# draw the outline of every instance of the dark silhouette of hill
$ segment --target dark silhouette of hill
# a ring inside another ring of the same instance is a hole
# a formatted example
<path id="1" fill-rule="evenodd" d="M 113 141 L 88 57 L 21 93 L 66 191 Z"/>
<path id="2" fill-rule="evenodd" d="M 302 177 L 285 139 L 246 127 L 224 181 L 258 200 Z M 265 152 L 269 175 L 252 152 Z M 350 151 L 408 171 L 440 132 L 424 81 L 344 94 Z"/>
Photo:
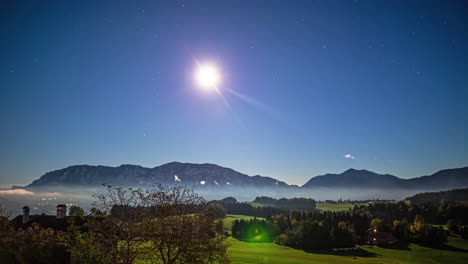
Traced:
<path id="1" fill-rule="evenodd" d="M 155 184 L 176 185 L 182 185 L 192 187 L 213 187 L 217 188 L 228 187 L 241 187 L 245 186 L 252 187 L 288 187 L 289 185 L 281 181 L 268 177 L 258 176 L 249 176 L 236 171 L 232 169 L 223 167 L 213 164 L 200 164 L 172 162 L 152 168 L 147 168 L 136 165 L 123 165 L 116 167 L 82 165 L 72 166 L 62 169 L 46 173 L 37 180 L 34 181 L 26 187 L 35 187 L 59 185 L 99 185 L 103 184 L 127 186 L 150 186 Z"/>
<path id="2" fill-rule="evenodd" d="M 301 187 L 305 188 L 318 188 L 322 187 L 329 188 L 388 188 L 386 189 L 394 188 L 416 190 L 425 190 L 429 191 L 434 190 L 446 190 L 458 188 L 468 187 L 468 167 L 463 168 L 449 169 L 439 171 L 429 176 L 425 176 L 409 179 L 404 179 L 388 174 L 378 174 L 370 171 L 350 169 L 340 174 L 327 174 L 314 177 Z"/>
<path id="3" fill-rule="evenodd" d="M 400 187 L 404 185 L 405 180 L 392 175 L 386 174 L 378 174 L 370 171 L 364 170 L 360 170 L 350 169 L 340 174 L 327 174 L 319 176 L 314 177 L 301 187 L 307 188 L 322 187 L 334 188 L 337 187 L 362 187 L 371 188 L 394 187 Z"/>
<path id="4" fill-rule="evenodd" d="M 435 192 L 430 192 L 420 193 L 407 198 L 405 200 L 409 200 L 414 203 L 418 204 L 429 203 L 427 202 L 437 203 L 443 201 L 468 201 L 468 188 L 463 188 L 465 189 L 456 189 L 447 191 Z"/>
<path id="5" fill-rule="evenodd" d="M 425 176 L 409 179 L 407 181 L 408 186 L 412 188 L 418 188 L 430 190 L 447 190 L 451 189 L 458 188 L 468 187 L 468 166 L 463 168 L 449 169 L 442 170 L 428 176 Z"/>
<path id="6" fill-rule="evenodd" d="M 237 188 L 260 188 L 291 191 L 298 190 L 313 190 L 319 188 L 341 188 L 347 189 L 351 188 L 368 189 L 399 189 L 421 191 L 445 190 L 468 187 L 468 167 L 463 168 L 442 170 L 431 175 L 408 179 L 404 179 L 388 174 L 380 174 L 365 170 L 350 169 L 340 174 L 329 174 L 313 177 L 301 187 L 291 185 L 270 177 L 258 176 L 250 176 L 236 171 L 232 169 L 213 164 L 201 164 L 172 162 L 152 168 L 147 168 L 136 165 L 122 165 L 117 167 L 80 165 L 72 166 L 62 169 L 48 172 L 30 184 L 26 188 L 57 186 L 96 186 L 104 184 L 123 186 L 151 186 L 155 184 L 174 185 L 182 185 L 197 189 L 208 189 L 213 188 L 219 190 Z"/>

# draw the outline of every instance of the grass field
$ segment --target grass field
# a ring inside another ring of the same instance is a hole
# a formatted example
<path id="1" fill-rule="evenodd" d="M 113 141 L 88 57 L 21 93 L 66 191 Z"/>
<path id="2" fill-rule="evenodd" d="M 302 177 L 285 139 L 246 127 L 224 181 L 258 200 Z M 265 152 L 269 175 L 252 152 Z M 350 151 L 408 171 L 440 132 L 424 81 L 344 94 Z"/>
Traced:
<path id="1" fill-rule="evenodd" d="M 457 237 L 449 237 L 448 241 L 448 245 L 456 248 L 463 249 L 468 251 L 468 241 L 463 239 L 459 236 L 455 236 Z"/>
<path id="2" fill-rule="evenodd" d="M 260 203 L 252 202 L 247 202 L 247 204 L 249 204 L 254 207 L 262 207 L 264 206 Z"/>
<path id="3" fill-rule="evenodd" d="M 468 250 L 456 247 L 449 250 L 442 250 L 425 247 L 418 245 L 410 244 L 406 250 L 387 249 L 376 247 L 367 246 L 361 247 L 369 252 L 377 254 L 377 259 L 389 259 L 397 261 L 397 263 L 406 263 L 410 264 L 414 263 L 429 264 L 443 263 L 458 264 L 464 264 L 468 263 Z M 449 237 L 449 245 L 453 245 L 453 237 Z M 463 242 L 464 247 L 468 246 L 468 242 L 464 241 Z"/>
<path id="4" fill-rule="evenodd" d="M 227 241 L 232 245 L 229 249 L 229 257 L 233 264 L 261 263 L 282 264 L 292 264 L 309 263 L 313 264 L 318 263 L 381 263 L 399 263 L 373 258 L 366 258 L 328 255 L 322 254 L 312 254 L 299 250 L 277 245 L 273 243 L 248 243 L 239 241 L 231 237 Z"/>
<path id="5" fill-rule="evenodd" d="M 369 203 L 335 203 L 337 204 L 329 203 L 317 203 L 316 205 L 316 209 L 319 209 L 325 211 L 345 211 L 350 209 L 354 207 L 354 205 L 366 205 Z"/>
<path id="6" fill-rule="evenodd" d="M 439 263 L 462 264 L 468 263 L 468 241 L 464 240 L 459 237 L 449 237 L 448 247 L 443 251 L 413 244 L 408 245 L 406 249 L 391 249 L 368 246 L 362 246 L 361 249 L 366 251 L 373 257 L 347 256 L 342 256 L 330 254 L 316 253 L 308 253 L 304 251 L 282 246 L 272 243 L 250 243 L 239 241 L 231 237 L 227 241 L 232 245 L 229 249 L 229 256 L 233 264 L 262 263 L 281 264 L 279 263 L 290 264 L 309 263 L 313 264 L 318 263 L 367 263 L 384 264 L 388 263 L 399 264 L 434 264 Z M 247 219 L 252 218 L 247 216 L 229 215 L 225 219 L 225 226 L 226 230 L 232 228 L 232 222 L 237 219 Z"/>
<path id="7" fill-rule="evenodd" d="M 317 203 L 316 205 L 316 209 L 319 209 L 323 211 L 346 211 L 352 208 L 356 205 L 368 205 L 369 203 L 370 202 L 365 202 L 361 203 L 355 202 L 357 203 L 335 203 L 337 204 L 329 203 Z M 400 201 L 398 201 L 386 201 L 390 203 L 396 203 Z M 408 199 L 403 202 L 408 203 L 409 203 Z"/>

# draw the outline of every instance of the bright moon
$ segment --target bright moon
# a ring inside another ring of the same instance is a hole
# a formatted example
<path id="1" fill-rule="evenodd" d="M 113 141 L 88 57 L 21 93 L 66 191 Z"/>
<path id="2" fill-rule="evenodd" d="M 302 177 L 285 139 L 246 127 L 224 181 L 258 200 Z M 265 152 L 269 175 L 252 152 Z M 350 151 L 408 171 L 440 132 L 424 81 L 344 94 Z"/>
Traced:
<path id="1" fill-rule="evenodd" d="M 195 79 L 198 85 L 202 88 L 208 90 L 216 90 L 221 78 L 218 70 L 215 66 L 211 65 L 199 65 L 195 73 Z"/>

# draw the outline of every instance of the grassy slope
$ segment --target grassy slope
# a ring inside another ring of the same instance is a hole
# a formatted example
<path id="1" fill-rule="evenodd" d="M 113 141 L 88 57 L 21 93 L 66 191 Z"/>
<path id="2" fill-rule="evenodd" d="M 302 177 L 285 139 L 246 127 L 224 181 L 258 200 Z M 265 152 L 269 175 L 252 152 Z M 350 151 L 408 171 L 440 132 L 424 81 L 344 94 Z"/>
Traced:
<path id="1" fill-rule="evenodd" d="M 453 247 L 463 249 L 468 251 L 468 240 L 465 240 L 460 237 L 461 236 L 456 236 L 454 237 L 450 236 L 448 240 L 448 245 Z"/>
<path id="2" fill-rule="evenodd" d="M 418 263 L 425 264 L 448 263 L 453 264 L 463 264 L 468 263 L 468 252 L 463 252 L 451 251 L 445 250 L 441 252 L 441 250 L 420 246 L 421 245 L 409 244 L 409 250 L 401 250 L 387 249 L 376 247 L 364 246 L 363 248 L 368 251 L 374 253 L 379 254 L 377 258 L 388 259 L 392 259 L 397 261 L 402 264 L 414 264 Z M 465 241 L 465 246 L 468 242 Z"/>
<path id="3" fill-rule="evenodd" d="M 418 263 L 425 264 L 440 263 L 441 255 L 441 251 L 417 245 L 411 244 L 407 250 L 388 249 L 369 246 L 364 246 L 361 248 L 371 253 L 376 254 L 376 257 L 363 257 L 341 256 L 326 254 L 317 254 L 307 253 L 303 251 L 277 245 L 273 243 L 251 243 L 241 242 L 231 237 L 227 240 L 231 245 L 228 253 L 233 264 L 260 263 L 270 263 L 275 264 L 284 263 L 286 264 L 303 263 L 379 263 L 384 264 L 389 263 L 414 264 Z M 468 252 L 461 252 L 463 249 L 468 251 L 468 241 L 457 237 L 449 237 L 449 241 L 448 245 L 460 249 L 458 252 L 453 250 L 452 251 L 444 250 L 442 256 L 443 263 L 463 264 L 468 262 Z M 225 218 L 225 226 L 226 230 L 231 228 L 233 221 L 237 219 L 249 219 L 249 216 L 229 215 Z"/>
<path id="4" fill-rule="evenodd" d="M 324 211 L 345 211 L 351 209 L 356 205 L 360 206 L 361 205 L 366 205 L 370 204 L 367 202 L 363 202 L 365 203 L 339 203 L 335 204 L 329 203 L 318 203 L 316 204 L 316 208 Z M 398 201 L 386 201 L 390 203 L 396 203 L 400 201 Z M 407 203 L 409 203 L 408 199 L 404 201 Z"/>
<path id="5" fill-rule="evenodd" d="M 316 208 L 324 211 L 345 211 L 350 209 L 354 207 L 354 205 L 367 205 L 367 203 L 339 203 L 335 204 L 329 203 L 317 203 L 316 206 Z"/>
<path id="6" fill-rule="evenodd" d="M 253 202 L 247 202 L 247 204 L 249 204 L 254 207 L 263 207 L 263 205 L 259 203 Z"/>
<path id="7" fill-rule="evenodd" d="M 233 264 L 260 263 L 264 263 L 279 264 L 281 263 L 288 264 L 312 263 L 310 264 L 320 263 L 380 263 L 384 264 L 389 263 L 399 263 L 385 259 L 367 258 L 357 257 L 357 258 L 345 256 L 339 256 L 320 254 L 311 254 L 301 250 L 298 250 L 287 247 L 277 245 L 273 243 L 248 243 L 239 241 L 233 238 L 229 238 L 228 241 L 231 245 L 229 252 L 229 257 Z"/>

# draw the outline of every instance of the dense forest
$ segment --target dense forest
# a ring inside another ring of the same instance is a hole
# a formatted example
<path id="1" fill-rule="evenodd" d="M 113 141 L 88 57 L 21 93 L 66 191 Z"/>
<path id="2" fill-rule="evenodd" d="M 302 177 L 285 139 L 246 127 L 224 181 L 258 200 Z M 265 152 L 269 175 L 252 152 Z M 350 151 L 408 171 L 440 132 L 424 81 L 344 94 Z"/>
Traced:
<path id="1" fill-rule="evenodd" d="M 243 215 L 258 217 L 265 217 L 278 214 L 288 214 L 289 210 L 285 209 L 277 208 L 269 206 L 265 206 L 255 207 L 248 203 L 241 203 L 237 201 L 234 197 L 230 197 L 217 201 L 213 201 L 213 203 L 217 203 L 223 206 L 226 214 L 230 214 Z"/>
<path id="2" fill-rule="evenodd" d="M 438 203 L 444 201 L 468 201 L 468 188 L 463 188 L 465 189 L 456 189 L 447 191 L 435 192 L 430 192 L 420 193 L 410 197 L 406 198 L 406 200 L 408 200 L 412 202 L 413 203 L 420 204 L 432 202 L 433 203 Z"/>
<path id="3" fill-rule="evenodd" d="M 263 206 L 267 206 L 284 209 L 289 209 L 287 210 L 294 209 L 304 211 L 311 211 L 315 209 L 316 208 L 316 204 L 315 200 L 311 199 L 303 198 L 297 198 L 285 199 L 287 198 L 277 199 L 272 198 L 268 197 L 263 196 L 259 197 L 255 197 L 257 198 L 252 202 L 260 204 Z"/>
<path id="4" fill-rule="evenodd" d="M 429 245 L 433 247 L 441 247 L 447 240 L 447 232 L 440 225 L 448 224 L 449 232 L 461 235 L 466 240 L 467 236 L 468 208 L 466 204 L 453 202 L 447 203 L 429 203 L 421 205 L 402 202 L 394 203 L 390 202 L 356 206 L 350 210 L 337 212 L 325 211 L 319 211 L 309 212 L 293 211 L 288 214 L 278 214 L 267 217 L 265 222 L 256 220 L 251 222 L 242 220 L 234 223 L 232 233 L 234 237 L 244 240 L 252 237 L 251 230 L 256 230 L 255 226 L 267 227 L 275 232 L 269 233 L 269 239 L 274 240 L 280 244 L 306 250 L 328 249 L 338 247 L 351 247 L 358 243 L 366 243 L 370 232 L 384 232 L 392 235 L 400 240 Z"/>

